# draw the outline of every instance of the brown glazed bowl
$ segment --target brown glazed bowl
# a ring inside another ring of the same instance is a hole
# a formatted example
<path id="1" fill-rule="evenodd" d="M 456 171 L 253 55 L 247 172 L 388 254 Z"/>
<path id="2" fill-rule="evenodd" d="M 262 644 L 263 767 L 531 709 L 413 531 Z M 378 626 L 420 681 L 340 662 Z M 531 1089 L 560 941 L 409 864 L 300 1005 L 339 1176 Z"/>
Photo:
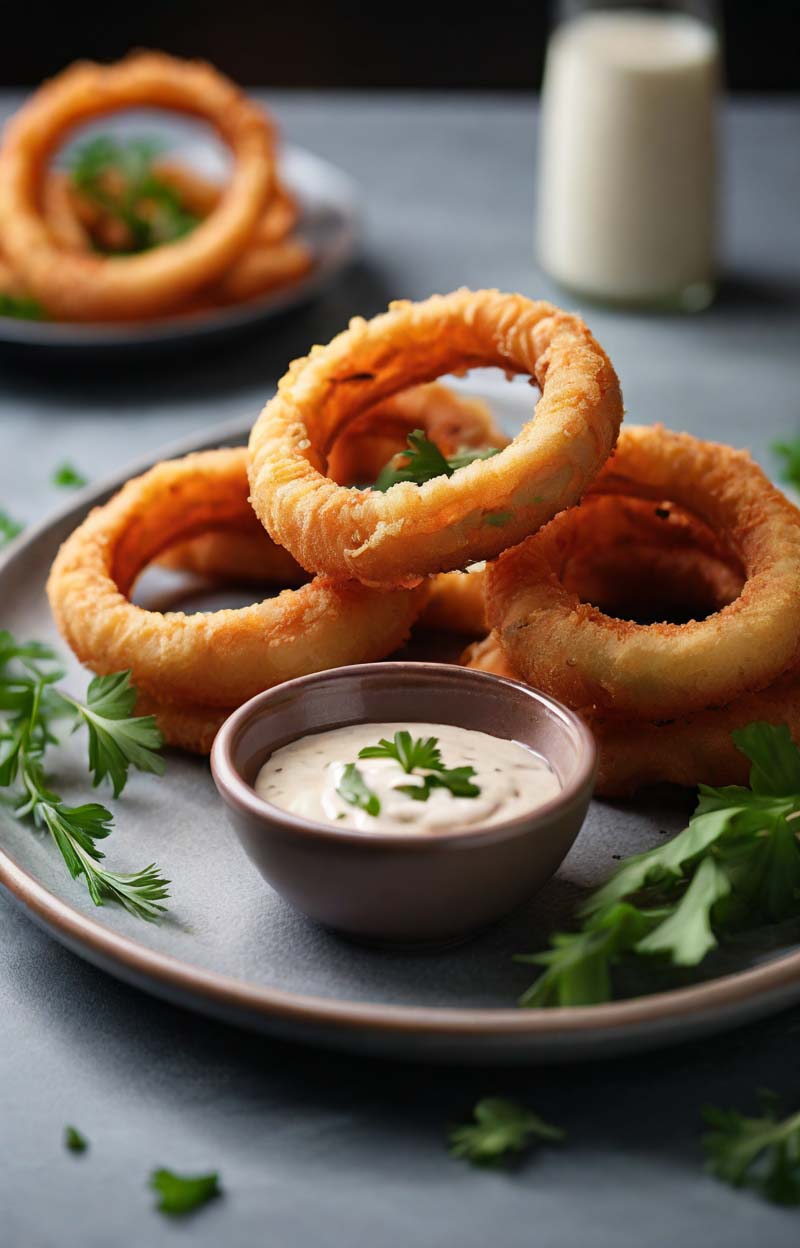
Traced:
<path id="1" fill-rule="evenodd" d="M 455 942 L 485 927 L 530 898 L 555 872 L 570 848 L 584 820 L 594 784 L 597 754 L 591 733 L 574 713 L 542 693 L 511 680 L 451 665 L 393 661 L 340 668 L 289 681 L 252 698 L 230 716 L 219 731 L 210 757 L 213 776 L 243 847 L 268 883 L 296 908 L 327 927 L 365 941 L 399 945 Z M 519 818 L 465 831 L 427 834 L 339 829 L 289 813 L 259 798 L 252 787 L 260 767 L 274 750 L 302 736 L 345 725 L 372 721 L 445 723 L 475 729 L 530 746 L 549 761 L 563 783 L 558 797 Z"/>

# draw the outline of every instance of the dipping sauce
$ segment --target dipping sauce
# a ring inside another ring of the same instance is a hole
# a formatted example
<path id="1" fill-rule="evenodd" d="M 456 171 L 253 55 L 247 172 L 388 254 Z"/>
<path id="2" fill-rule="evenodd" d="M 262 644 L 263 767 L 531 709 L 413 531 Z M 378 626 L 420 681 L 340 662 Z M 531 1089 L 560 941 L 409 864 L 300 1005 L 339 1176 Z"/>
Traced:
<path id="1" fill-rule="evenodd" d="M 548 47 L 542 95 L 542 121 L 539 190 L 538 251 L 543 268 L 569 289 L 603 301 L 693 309 L 708 304 L 713 293 L 716 233 L 715 106 L 720 74 L 718 37 L 712 26 L 686 14 L 630 10 L 587 13 L 558 26 Z"/>
<path id="2" fill-rule="evenodd" d="M 545 760 L 522 744 L 463 727 L 422 723 L 361 723 L 309 735 L 276 750 L 259 771 L 254 789 L 261 798 L 301 817 L 343 828 L 428 834 L 502 822 L 526 813 L 554 798 L 561 790 L 560 780 Z M 390 744 L 389 756 L 358 758 L 361 749 L 378 746 L 382 739 Z M 402 748 L 407 738 L 396 739 L 398 733 L 409 734 L 410 752 Z M 414 765 L 408 770 L 393 752 Z M 473 769 L 472 774 L 452 772 L 461 768 Z M 473 795 L 460 795 L 463 790 L 479 790 Z M 417 788 L 417 796 L 403 789 Z"/>

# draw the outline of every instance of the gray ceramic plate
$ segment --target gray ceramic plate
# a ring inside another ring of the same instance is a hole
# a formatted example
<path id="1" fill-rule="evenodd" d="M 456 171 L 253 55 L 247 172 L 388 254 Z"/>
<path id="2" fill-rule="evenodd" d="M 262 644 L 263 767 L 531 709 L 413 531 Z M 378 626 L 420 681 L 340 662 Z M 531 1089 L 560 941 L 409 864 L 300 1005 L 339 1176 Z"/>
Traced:
<path id="1" fill-rule="evenodd" d="M 39 360 L 44 353 L 55 358 L 98 360 L 196 346 L 212 341 L 216 342 L 257 327 L 318 295 L 354 257 L 358 233 L 355 189 L 349 178 L 334 166 L 301 148 L 289 147 L 284 149 L 280 163 L 284 182 L 299 198 L 302 209 L 297 231 L 312 249 L 316 260 L 308 276 L 286 287 L 233 307 L 165 320 L 126 324 L 71 324 L 0 317 L 0 350 L 18 357 L 34 353 Z"/>
<path id="2" fill-rule="evenodd" d="M 33 918 L 75 952 L 141 988 L 198 1010 L 268 1032 L 348 1049 L 400 1056 L 470 1062 L 574 1060 L 653 1047 L 730 1027 L 780 1009 L 800 999 L 800 948 L 796 934 L 776 933 L 710 958 L 701 979 L 666 978 L 627 986 L 632 993 L 646 988 L 650 995 L 590 1009 L 523 1011 L 513 1004 L 530 980 L 529 968 L 511 962 L 511 954 L 543 947 L 548 932 L 566 922 L 581 891 L 599 882 L 614 867 L 614 858 L 651 846 L 664 832 L 678 830 L 692 806 L 689 797 L 663 792 L 633 806 L 595 802 L 576 844 L 556 878 L 522 911 L 461 948 L 434 954 L 397 954 L 365 949 L 336 938 L 295 913 L 266 887 L 230 831 L 206 763 L 174 754 L 164 780 L 136 775 L 116 806 L 117 826 L 108 845 L 109 862 L 122 871 L 156 860 L 172 881 L 171 916 L 159 926 L 143 924 L 111 906 L 95 910 L 81 885 L 70 881 L 53 846 L 26 826 L 0 815 L 0 881 Z M 68 509 L 17 541 L 0 567 L 1 624 L 21 635 L 57 641 L 42 588 L 58 543 L 92 506 L 120 484 L 122 478 L 81 494 Z M 493 404 L 510 431 L 519 424 L 531 390 L 513 386 L 491 389 Z M 75 740 L 64 750 L 60 783 L 67 794 L 86 793 L 82 743 Z M 242 440 L 246 430 L 229 426 L 167 450 L 172 453 Z M 82 691 L 86 679 L 72 663 L 67 680 Z M 146 467 L 137 463 L 124 476 Z"/>

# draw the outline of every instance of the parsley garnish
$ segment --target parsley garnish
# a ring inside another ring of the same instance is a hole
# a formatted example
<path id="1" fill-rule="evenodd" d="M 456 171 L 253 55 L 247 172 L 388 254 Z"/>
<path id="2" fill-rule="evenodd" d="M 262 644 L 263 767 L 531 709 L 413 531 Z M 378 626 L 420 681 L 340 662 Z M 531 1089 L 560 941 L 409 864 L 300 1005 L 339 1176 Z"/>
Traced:
<path id="1" fill-rule="evenodd" d="M 704 1117 L 712 1129 L 703 1139 L 709 1172 L 735 1187 L 749 1186 L 772 1202 L 788 1205 L 800 1205 L 800 1112 L 782 1120 L 778 1118 L 778 1100 L 770 1093 L 762 1093 L 762 1117 L 747 1117 L 734 1110 L 723 1110 L 713 1107 L 705 1108 Z"/>
<path id="2" fill-rule="evenodd" d="M 111 136 L 101 135 L 78 147 L 73 156 L 70 166 L 71 179 L 78 190 L 126 227 L 129 238 L 125 251 L 135 254 L 178 239 L 189 233 L 198 223 L 199 218 L 185 209 L 177 192 L 154 171 L 153 162 L 163 151 L 163 144 L 157 140 L 146 138 L 134 138 L 121 141 Z"/>
<path id="3" fill-rule="evenodd" d="M 483 518 L 483 522 L 493 527 L 503 527 L 512 519 L 513 513 L 508 511 L 504 512 L 486 513 Z"/>
<path id="4" fill-rule="evenodd" d="M 0 743 L 0 787 L 9 789 L 15 815 L 49 832 L 61 853 L 73 880 L 82 876 L 94 904 L 101 905 L 108 900 L 116 901 L 137 917 L 154 920 L 165 908 L 160 902 L 168 895 L 167 884 L 154 864 L 131 874 L 115 873 L 100 865 L 105 856 L 95 843 L 109 836 L 114 818 L 109 810 L 96 802 L 70 807 L 51 788 L 44 764 L 47 749 L 59 742 L 53 728 L 58 720 L 72 721 L 73 727 L 87 726 L 89 741 L 89 764 L 95 786 L 108 776 L 116 798 L 123 790 L 130 767 L 160 775 L 165 767 L 158 753 L 162 740 L 153 717 L 132 717 L 136 695 L 127 672 L 93 679 L 85 704 L 54 687 L 64 674 L 54 666 L 57 657 L 50 647 L 37 642 L 19 643 L 8 631 L 1 631 L 0 636 Z"/>
<path id="5" fill-rule="evenodd" d="M 364 810 L 368 814 L 375 817 L 380 813 L 380 802 L 378 796 L 371 790 L 366 785 L 361 774 L 356 765 L 351 763 L 345 766 L 336 790 L 345 802 Z"/>
<path id="6" fill-rule="evenodd" d="M 59 487 L 70 488 L 82 488 L 88 484 L 87 478 L 68 462 L 64 462 L 54 470 L 52 477 L 52 484 Z"/>
<path id="7" fill-rule="evenodd" d="M 536 1114 L 514 1102 L 499 1098 L 485 1098 L 478 1102 L 473 1111 L 475 1122 L 455 1128 L 449 1134 L 451 1156 L 465 1159 L 476 1165 L 495 1165 L 504 1160 L 511 1154 L 522 1152 L 536 1140 L 559 1142 L 565 1138 L 564 1131 L 547 1123 Z"/>
<path id="8" fill-rule="evenodd" d="M 796 487 L 800 487 L 800 436 L 787 442 L 777 442 L 772 444 L 772 451 L 784 461 L 782 479 Z"/>
<path id="9" fill-rule="evenodd" d="M 429 769 L 439 769 L 443 766 L 437 737 L 413 739 L 407 730 L 402 730 L 395 733 L 392 743 L 384 738 L 380 739 L 378 746 L 363 747 L 359 752 L 359 759 L 388 758 L 398 762 L 407 774 L 411 774 L 416 768 Z"/>
<path id="10" fill-rule="evenodd" d="M 88 1150 L 88 1141 L 78 1129 L 71 1125 L 67 1125 L 64 1130 L 64 1146 L 67 1150 L 80 1155 Z"/>
<path id="11" fill-rule="evenodd" d="M 214 1172 L 202 1175 L 191 1176 L 179 1175 L 163 1167 L 151 1173 L 149 1184 L 159 1197 L 157 1207 L 160 1212 L 173 1216 L 180 1216 L 193 1212 L 221 1194 L 218 1173 Z"/>
<path id="12" fill-rule="evenodd" d="M 44 320 L 44 311 L 41 305 L 34 299 L 28 296 L 15 296 L 5 292 L 0 292 L 0 316 L 26 320 Z"/>
<path id="13" fill-rule="evenodd" d="M 413 739 L 408 731 L 402 730 L 395 733 L 393 742 L 381 738 L 378 746 L 363 747 L 359 754 L 359 759 L 386 758 L 397 761 L 408 775 L 424 771 L 430 773 L 424 776 L 421 784 L 395 786 L 396 790 L 418 801 L 427 801 L 434 788 L 447 788 L 456 797 L 477 797 L 481 789 L 471 781 L 476 769 L 468 765 L 447 770 L 443 763 L 437 737 Z"/>
<path id="14" fill-rule="evenodd" d="M 372 488 L 383 493 L 396 483 L 409 481 L 419 485 L 439 476 L 452 476 L 454 472 L 476 460 L 486 459 L 499 453 L 499 448 L 485 448 L 480 450 L 466 449 L 447 459 L 435 444 L 428 440 L 424 431 L 419 429 L 407 434 L 408 449 L 396 454 L 381 471 Z"/>
<path id="15" fill-rule="evenodd" d="M 519 1001 L 524 1006 L 591 1005 L 612 999 L 612 968 L 623 955 L 685 967 L 694 966 L 731 933 L 800 916 L 800 845 L 798 838 L 800 807 L 800 755 L 786 726 L 754 723 L 731 734 L 736 745 L 751 760 L 750 787 L 732 786 L 717 788 L 701 785 L 698 805 L 688 827 L 675 838 L 647 852 L 628 858 L 605 885 L 591 895 L 582 907 L 583 925 L 578 932 L 554 934 L 549 951 L 520 956 L 517 960 L 545 967 L 544 972 Z"/>
<path id="16" fill-rule="evenodd" d="M 24 526 L 20 523 L 12 519 L 7 513 L 0 511 L 0 550 L 18 535 L 22 531 Z"/>

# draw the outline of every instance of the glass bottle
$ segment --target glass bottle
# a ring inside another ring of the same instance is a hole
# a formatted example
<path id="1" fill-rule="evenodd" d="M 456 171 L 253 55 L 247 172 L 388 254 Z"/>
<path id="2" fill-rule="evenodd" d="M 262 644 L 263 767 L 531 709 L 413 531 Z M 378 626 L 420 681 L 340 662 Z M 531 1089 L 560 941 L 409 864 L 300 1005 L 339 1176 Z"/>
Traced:
<path id="1" fill-rule="evenodd" d="M 542 96 L 537 243 L 541 267 L 560 284 L 580 296 L 609 304 L 669 310 L 697 310 L 708 305 L 715 291 L 717 214 L 716 107 L 721 79 L 719 26 L 711 2 L 663 3 L 563 0 L 548 46 Z"/>

